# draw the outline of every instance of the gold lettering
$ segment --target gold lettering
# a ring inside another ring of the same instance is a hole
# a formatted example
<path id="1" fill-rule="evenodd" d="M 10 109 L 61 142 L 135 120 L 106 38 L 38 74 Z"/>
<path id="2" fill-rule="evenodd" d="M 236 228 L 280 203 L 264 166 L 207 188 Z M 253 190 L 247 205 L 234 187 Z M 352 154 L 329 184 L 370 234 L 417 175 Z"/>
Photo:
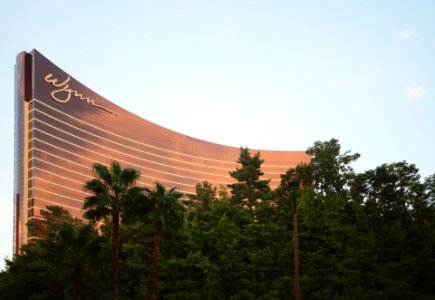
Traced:
<path id="1" fill-rule="evenodd" d="M 54 79 L 50 79 L 53 77 L 53 74 L 49 73 L 45 78 L 45 81 L 48 83 L 52 84 L 55 87 L 60 87 L 65 85 L 70 81 L 70 77 L 68 76 L 66 80 L 63 82 L 58 84 L 57 81 L 59 80 L 55 78 Z"/>
<path id="2" fill-rule="evenodd" d="M 58 79 L 53 77 L 52 73 L 46 75 L 44 79 L 46 83 L 50 84 L 54 87 L 59 88 L 51 92 L 51 96 L 53 100 L 59 103 L 63 104 L 69 102 L 72 96 L 93 106 L 104 110 L 109 113 L 113 114 L 117 116 L 118 114 L 100 105 L 96 104 L 94 100 L 88 97 L 86 97 L 81 93 L 76 90 L 71 89 L 68 84 L 71 80 L 69 76 L 62 82 L 58 84 Z"/>
<path id="3" fill-rule="evenodd" d="M 71 96 L 71 91 L 68 87 L 70 86 L 66 85 L 62 88 L 57 90 L 52 91 L 51 96 L 54 100 L 60 103 L 66 103 L 70 100 Z M 65 98 L 63 99 L 57 96 L 60 94 L 63 94 L 61 93 L 66 93 Z"/>

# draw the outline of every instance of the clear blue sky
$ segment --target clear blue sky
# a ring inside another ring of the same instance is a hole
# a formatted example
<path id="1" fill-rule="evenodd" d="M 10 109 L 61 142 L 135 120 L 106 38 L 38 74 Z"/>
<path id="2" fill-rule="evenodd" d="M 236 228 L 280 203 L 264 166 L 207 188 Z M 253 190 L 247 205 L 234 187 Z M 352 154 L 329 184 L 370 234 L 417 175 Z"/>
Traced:
<path id="1" fill-rule="evenodd" d="M 435 1 L 334 1 L 85 1 L 19 1 L 7 0 L 2 2 L 0 13 L 0 96 L 1 102 L 0 135 L 2 142 L 0 149 L 0 259 L 11 255 L 12 227 L 14 66 L 16 54 L 36 48 L 56 64 L 89 87 L 119 105 L 155 123 L 194 137 L 227 145 L 263 149 L 304 150 L 318 140 L 339 139 L 344 150 L 351 150 L 362 155 L 354 167 L 359 172 L 387 163 L 405 160 L 418 166 L 423 177 L 435 173 Z"/>

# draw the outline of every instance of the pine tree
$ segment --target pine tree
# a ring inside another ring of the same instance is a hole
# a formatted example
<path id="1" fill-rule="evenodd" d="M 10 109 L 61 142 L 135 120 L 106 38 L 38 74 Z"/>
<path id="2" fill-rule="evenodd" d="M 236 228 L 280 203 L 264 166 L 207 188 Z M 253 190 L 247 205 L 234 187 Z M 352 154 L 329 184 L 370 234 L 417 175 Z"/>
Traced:
<path id="1" fill-rule="evenodd" d="M 230 176 L 237 180 L 237 183 L 227 185 L 230 189 L 232 195 L 231 199 L 232 203 L 245 207 L 246 207 L 252 212 L 257 202 L 268 200 L 272 198 L 269 184 L 270 180 L 259 179 L 264 174 L 261 170 L 261 166 L 264 161 L 260 158 L 260 153 L 258 152 L 252 156 L 247 148 L 241 148 L 239 159 L 237 161 L 242 167 L 230 172 Z"/>

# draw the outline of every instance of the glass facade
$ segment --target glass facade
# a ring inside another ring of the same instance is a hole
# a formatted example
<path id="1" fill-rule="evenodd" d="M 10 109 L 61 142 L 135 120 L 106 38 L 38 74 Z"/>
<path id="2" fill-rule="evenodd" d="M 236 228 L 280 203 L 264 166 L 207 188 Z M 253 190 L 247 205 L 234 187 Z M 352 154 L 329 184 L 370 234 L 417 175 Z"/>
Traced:
<path id="1" fill-rule="evenodd" d="M 25 225 L 31 218 L 41 218 L 39 211 L 49 205 L 57 205 L 65 207 L 74 217 L 83 218 L 82 206 L 84 198 L 89 195 L 83 188 L 84 183 L 93 178 L 92 166 L 95 162 L 108 164 L 115 159 L 124 167 L 132 167 L 142 172 L 138 184 L 150 188 L 157 181 L 168 187 L 175 187 L 183 193 L 194 193 L 196 183 L 206 180 L 216 186 L 233 182 L 228 172 L 236 168 L 240 149 L 199 140 L 164 128 L 139 117 L 107 100 L 80 83 L 60 69 L 34 49 L 29 53 L 20 53 L 17 58 L 16 73 L 15 126 L 14 251 L 18 251 L 21 245 L 31 240 Z M 271 179 L 271 186 L 276 187 L 279 183 L 281 174 L 291 167 L 301 162 L 308 162 L 311 158 L 302 151 L 273 151 L 252 149 L 253 153 L 260 150 L 261 156 L 265 161 L 262 168 L 265 173 L 264 178 Z"/>

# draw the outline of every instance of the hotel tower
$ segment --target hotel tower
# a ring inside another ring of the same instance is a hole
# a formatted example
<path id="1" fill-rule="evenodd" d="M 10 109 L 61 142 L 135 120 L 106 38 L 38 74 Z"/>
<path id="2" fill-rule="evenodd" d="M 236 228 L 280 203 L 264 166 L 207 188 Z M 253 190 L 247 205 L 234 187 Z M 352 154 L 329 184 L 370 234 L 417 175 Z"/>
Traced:
<path id="1" fill-rule="evenodd" d="M 37 51 L 33 49 L 30 53 L 22 52 L 17 57 L 16 72 L 15 118 L 14 223 L 14 253 L 18 252 L 21 246 L 33 238 L 27 230 L 26 223 L 33 218 L 41 218 L 40 210 L 50 205 L 58 205 L 68 210 L 74 217 L 83 218 L 82 202 L 89 195 L 83 188 L 85 182 L 93 178 L 92 165 L 96 162 L 107 165 L 115 159 L 124 167 L 133 167 L 142 173 L 137 185 L 151 187 L 157 181 L 169 188 L 174 187 L 184 193 L 194 193 L 196 184 L 205 180 L 216 186 L 232 183 L 233 179 L 229 175 L 229 171 L 234 170 L 237 166 L 240 149 L 196 139 L 159 126 L 128 111 L 114 104 L 79 82 L 52 63 Z M 302 151 L 276 151 L 252 149 L 253 153 L 259 151 L 264 162 L 262 166 L 265 179 L 271 179 L 271 187 L 279 186 L 280 174 L 301 162 L 309 162 L 310 157 Z"/>

